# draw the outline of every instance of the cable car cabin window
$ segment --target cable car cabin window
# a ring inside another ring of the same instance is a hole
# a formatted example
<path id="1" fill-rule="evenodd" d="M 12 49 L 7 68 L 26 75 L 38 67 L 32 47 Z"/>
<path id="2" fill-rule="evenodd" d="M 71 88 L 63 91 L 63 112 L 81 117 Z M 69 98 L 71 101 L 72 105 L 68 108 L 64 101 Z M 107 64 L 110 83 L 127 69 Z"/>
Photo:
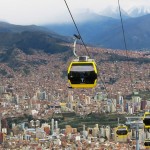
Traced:
<path id="1" fill-rule="evenodd" d="M 145 118 L 150 119 L 150 114 L 146 114 L 148 115 L 145 115 Z"/>
<path id="2" fill-rule="evenodd" d="M 127 130 L 120 130 L 122 129 L 116 131 L 117 135 L 127 135 L 128 131 L 127 133 Z"/>
<path id="3" fill-rule="evenodd" d="M 150 146 L 150 141 L 145 141 L 144 144 L 144 146 Z"/>
<path id="4" fill-rule="evenodd" d="M 72 85 L 73 84 L 94 84 L 94 83 L 97 78 L 97 74 L 95 72 L 93 64 L 85 64 L 79 63 L 81 64 L 73 64 L 70 70 L 70 73 L 68 75 L 68 79 L 70 79 Z"/>
<path id="5" fill-rule="evenodd" d="M 143 122 L 145 125 L 150 125 L 150 114 L 146 114 L 148 115 L 145 115 Z"/>
<path id="6" fill-rule="evenodd" d="M 143 122 L 144 122 L 145 125 L 150 125 L 150 118 L 144 118 Z"/>
<path id="7" fill-rule="evenodd" d="M 80 65 L 74 65 L 72 66 L 70 71 L 79 72 L 87 71 L 85 72 L 89 71 L 88 72 L 90 71 L 94 71 L 93 65 L 91 64 L 92 65 L 87 65 L 83 64 L 85 65 L 80 66 L 82 65 L 78 66 Z"/>

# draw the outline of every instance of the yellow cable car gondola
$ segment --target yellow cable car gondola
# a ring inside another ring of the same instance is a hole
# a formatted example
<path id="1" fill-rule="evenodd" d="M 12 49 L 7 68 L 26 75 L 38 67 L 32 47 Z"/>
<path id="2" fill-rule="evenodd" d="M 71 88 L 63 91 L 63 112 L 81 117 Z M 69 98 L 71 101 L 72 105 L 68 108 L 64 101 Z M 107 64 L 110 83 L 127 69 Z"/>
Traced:
<path id="1" fill-rule="evenodd" d="M 116 133 L 118 137 L 122 137 L 127 136 L 128 132 L 128 130 L 127 126 L 123 125 L 119 125 L 116 130 Z"/>
<path id="2" fill-rule="evenodd" d="M 150 148 L 150 139 L 145 139 L 144 144 L 145 148 Z"/>
<path id="3" fill-rule="evenodd" d="M 92 59 L 90 59 L 86 56 L 82 56 L 84 57 L 80 57 L 77 59 L 73 60 L 70 64 L 68 68 L 68 82 L 69 82 L 71 87 L 74 88 L 92 88 L 96 86 L 97 82 L 97 69 L 95 61 Z"/>
<path id="4" fill-rule="evenodd" d="M 73 53 L 74 51 L 74 55 L 76 58 L 70 64 L 68 68 L 68 81 L 71 87 L 74 88 L 94 88 L 96 86 L 97 82 L 97 69 L 96 64 L 94 60 L 95 59 L 91 59 L 87 56 L 77 56 L 75 48 L 76 46 L 76 41 L 81 38 L 80 37 L 79 35 L 74 35 L 75 39 L 74 44 L 74 48 Z"/>
<path id="5" fill-rule="evenodd" d="M 150 128 L 150 112 L 145 112 L 144 115 L 143 119 L 144 127 L 146 128 Z"/>

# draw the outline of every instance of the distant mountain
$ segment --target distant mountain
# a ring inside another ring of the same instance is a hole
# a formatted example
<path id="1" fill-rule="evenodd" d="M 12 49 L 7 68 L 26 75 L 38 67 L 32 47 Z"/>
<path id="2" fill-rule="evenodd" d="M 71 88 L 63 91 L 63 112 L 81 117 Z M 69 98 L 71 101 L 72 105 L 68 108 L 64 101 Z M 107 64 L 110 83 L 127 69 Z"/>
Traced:
<path id="1" fill-rule="evenodd" d="M 95 13 L 93 13 L 89 11 L 85 11 L 80 14 L 76 14 L 74 18 L 76 19 L 76 23 L 79 28 L 79 29 L 81 32 L 81 33 L 86 35 L 88 31 L 89 33 L 90 31 L 90 35 L 91 35 L 96 32 L 96 31 L 98 28 L 102 28 L 102 30 L 113 24 L 113 23 L 117 20 L 110 17 L 103 16 Z M 68 36 L 72 36 L 75 33 L 77 33 L 76 29 L 72 21 L 71 23 L 55 24 L 48 24 L 43 27 L 45 27 L 49 29 L 51 31 L 53 31 L 62 35 Z"/>
<path id="2" fill-rule="evenodd" d="M 150 49 L 150 30 L 149 26 L 150 22 L 150 15 L 147 15 L 143 16 L 135 18 L 130 18 L 126 20 L 123 21 L 124 25 L 125 35 L 127 44 L 127 48 L 130 49 L 135 50 L 139 50 Z M 119 23 L 115 23 L 117 24 L 113 27 L 111 27 L 107 30 L 106 35 L 108 36 L 100 37 L 99 36 L 100 41 L 97 41 L 97 44 L 100 44 L 104 46 L 104 47 L 118 49 L 125 49 L 123 39 L 123 34 L 121 28 L 121 24 Z M 116 27 L 115 29 L 113 28 Z"/>
<path id="3" fill-rule="evenodd" d="M 122 16 L 123 19 L 127 19 L 133 17 L 138 17 L 143 16 L 149 14 L 150 14 L 150 8 L 148 7 L 143 6 L 139 6 L 137 7 L 133 7 L 131 8 L 127 11 L 126 11 L 121 8 L 121 12 Z M 110 17 L 117 19 L 121 19 L 120 18 L 119 8 L 117 7 L 108 7 L 98 13 L 101 14 L 99 15 Z"/>
<path id="4" fill-rule="evenodd" d="M 84 16 L 83 12 L 79 18 L 79 22 L 77 19 L 76 22 L 76 23 L 81 34 L 83 38 L 86 42 L 88 44 L 95 45 L 97 40 L 95 42 L 96 37 L 99 36 L 104 33 L 107 32 L 108 28 L 112 27 L 110 26 L 115 26 L 116 22 L 120 22 L 118 21 L 120 20 L 100 15 L 94 13 L 90 13 L 88 11 L 85 15 L 84 21 L 81 22 L 80 19 Z M 76 33 L 77 34 L 78 34 L 76 29 L 73 23 L 67 23 L 65 24 L 50 24 L 43 26 L 47 28 L 49 28 L 48 29 L 65 36 L 71 36 Z"/>
<path id="5" fill-rule="evenodd" d="M 143 6 L 139 7 L 134 7 L 129 10 L 128 13 L 131 17 L 138 17 L 143 16 L 149 14 L 150 14 L 150 8 L 146 8 Z"/>
<path id="6" fill-rule="evenodd" d="M 121 18 L 120 17 L 119 8 L 117 7 L 118 8 L 114 7 L 115 8 L 111 7 L 108 7 L 106 8 L 102 11 L 101 11 L 98 13 L 104 16 L 111 17 L 117 19 Z M 123 18 L 125 19 L 130 18 L 130 17 L 128 13 L 122 9 L 121 8 L 121 13 Z"/>
<path id="7" fill-rule="evenodd" d="M 84 41 L 87 45 L 88 44 L 100 47 L 116 49 L 125 49 L 123 40 L 123 36 L 122 31 L 120 18 L 116 19 L 109 17 L 98 15 L 94 15 L 94 19 L 85 21 L 86 22 L 79 22 L 76 20 L 77 25 Z M 144 16 L 133 18 L 123 18 L 123 22 L 127 44 L 128 49 L 137 50 L 146 49 L 150 49 L 150 30 L 149 26 L 150 22 L 150 15 L 144 15 Z M 44 26 L 51 30 L 60 34 L 70 36 L 77 32 L 75 28 L 73 23 L 71 24 L 62 24 L 48 25 Z"/>

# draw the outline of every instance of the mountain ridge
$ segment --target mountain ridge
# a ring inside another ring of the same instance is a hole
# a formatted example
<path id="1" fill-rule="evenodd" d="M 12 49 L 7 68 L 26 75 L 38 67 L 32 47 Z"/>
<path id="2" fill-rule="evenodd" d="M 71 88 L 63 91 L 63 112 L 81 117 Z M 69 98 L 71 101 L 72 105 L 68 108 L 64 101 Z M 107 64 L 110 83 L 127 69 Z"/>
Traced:
<path id="1" fill-rule="evenodd" d="M 66 51 L 68 50 L 68 47 L 63 45 L 62 43 L 66 43 L 70 40 L 66 38 L 68 37 L 62 36 L 43 27 L 38 26 L 34 25 L 26 26 L 15 25 L 3 22 L 0 22 L 0 47 L 4 49 L 17 48 L 21 49 L 26 53 L 30 54 L 30 50 L 33 49 L 43 50 L 44 51 L 48 53 L 54 53 Z"/>
<path id="2" fill-rule="evenodd" d="M 101 18 L 100 20 L 95 18 L 96 21 L 91 21 L 89 20 L 81 23 L 76 21 L 81 35 L 85 42 L 86 43 L 91 45 L 105 48 L 118 49 L 125 49 L 123 41 L 123 37 L 120 19 L 114 19 L 109 17 L 105 17 L 103 16 L 104 19 Z M 150 31 L 149 27 L 150 19 L 150 14 L 148 14 L 143 16 L 132 18 L 123 18 L 123 24 L 125 32 L 126 39 L 128 44 L 128 49 L 133 50 L 135 50 L 150 49 L 150 42 L 149 44 L 150 36 Z M 69 23 L 71 24 L 64 24 L 46 25 L 47 28 L 65 36 L 72 35 L 77 32 L 73 24 Z"/>
<path id="3" fill-rule="evenodd" d="M 30 65 L 28 64 L 36 65 L 40 64 L 44 64 L 47 62 L 43 59 L 35 60 L 27 62 L 23 60 L 25 56 L 26 57 L 29 55 L 44 54 L 50 55 L 52 54 L 63 53 L 68 51 L 72 48 L 66 44 L 69 43 L 70 38 L 63 36 L 50 31 L 45 28 L 36 26 L 34 25 L 29 26 L 25 26 L 15 25 L 3 22 L 0 22 L 0 63 L 6 63 L 9 67 L 18 69 L 22 66 Z M 20 57 L 20 55 L 24 57 Z"/>

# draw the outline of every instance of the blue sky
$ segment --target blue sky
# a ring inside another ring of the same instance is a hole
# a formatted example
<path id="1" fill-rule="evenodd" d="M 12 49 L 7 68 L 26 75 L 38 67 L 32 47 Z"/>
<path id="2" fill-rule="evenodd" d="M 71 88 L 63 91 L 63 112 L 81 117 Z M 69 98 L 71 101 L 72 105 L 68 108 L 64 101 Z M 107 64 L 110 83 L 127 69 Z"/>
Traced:
<path id="1" fill-rule="evenodd" d="M 71 21 L 70 18 L 69 14 L 65 5 L 64 0 L 0 0 L 0 20 L 15 24 L 27 25 L 34 24 L 41 25 L 39 24 L 55 23 L 59 23 Z M 107 7 L 117 7 L 118 1 L 119 0 L 66 0 L 70 8 L 73 15 L 75 15 L 81 12 L 87 11 L 87 10 L 92 12 L 99 13 L 100 12 Z M 145 6 L 150 8 L 150 0 L 120 0 L 120 2 L 122 9 L 126 10 L 126 11 L 133 7 Z"/>

